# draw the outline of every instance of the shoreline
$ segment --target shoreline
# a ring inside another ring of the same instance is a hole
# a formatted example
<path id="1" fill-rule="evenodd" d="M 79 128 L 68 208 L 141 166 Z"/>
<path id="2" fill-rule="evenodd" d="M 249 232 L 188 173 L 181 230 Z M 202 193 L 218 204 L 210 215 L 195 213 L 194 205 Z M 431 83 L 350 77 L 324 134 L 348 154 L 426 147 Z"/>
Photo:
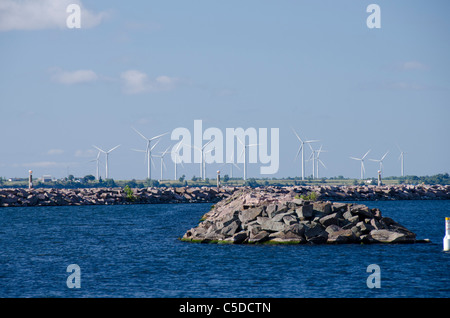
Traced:
<path id="1" fill-rule="evenodd" d="M 134 188 L 128 193 L 122 188 L 89 188 L 67 189 L 45 188 L 30 189 L 14 188 L 0 188 L 0 207 L 54 206 L 93 205 L 155 204 L 184 203 L 215 203 L 232 195 L 235 191 L 250 188 L 248 187 L 200 187 L 154 187 L 152 188 Z M 282 194 L 293 193 L 299 196 L 313 192 L 317 193 L 317 200 L 328 201 L 377 201 L 400 200 L 450 200 L 450 185 L 402 185 L 374 186 L 370 185 L 362 186 L 333 186 L 324 185 L 320 186 L 265 186 L 252 189 Z"/>

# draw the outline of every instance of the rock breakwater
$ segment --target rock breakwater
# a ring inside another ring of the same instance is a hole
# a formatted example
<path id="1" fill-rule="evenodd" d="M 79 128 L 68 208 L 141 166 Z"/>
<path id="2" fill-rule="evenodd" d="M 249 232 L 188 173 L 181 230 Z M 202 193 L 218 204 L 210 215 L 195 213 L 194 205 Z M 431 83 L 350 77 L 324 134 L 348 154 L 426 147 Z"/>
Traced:
<path id="1" fill-rule="evenodd" d="M 196 188 L 198 187 L 184 187 L 182 188 L 155 188 L 131 189 L 132 193 L 128 193 L 121 188 L 99 188 L 77 189 L 0 189 L 0 207 L 37 206 L 54 206 L 77 205 L 107 205 L 130 204 L 149 204 L 172 203 L 189 203 L 216 202 L 230 195 L 234 190 L 234 188 L 222 188 L 218 189 L 210 187 Z"/>
<path id="2" fill-rule="evenodd" d="M 37 206 L 84 205 L 142 204 L 175 203 L 197 203 L 206 202 L 215 203 L 231 195 L 238 190 L 250 188 L 234 187 L 222 187 L 218 189 L 214 187 L 162 187 L 152 188 L 132 189 L 132 195 L 128 194 L 121 188 L 50 189 L 46 188 L 32 189 L 0 189 L 0 207 Z M 334 186 L 322 185 L 320 186 L 287 186 L 283 187 L 273 186 L 262 187 L 254 189 L 279 194 L 306 195 L 311 192 L 315 193 L 318 200 L 343 201 L 405 200 L 425 200 L 450 199 L 450 185 L 419 185 L 373 186 Z"/>
<path id="3" fill-rule="evenodd" d="M 206 213 L 198 226 L 187 231 L 181 240 L 192 242 L 215 243 L 252 244 L 264 243 L 287 244 L 300 244 L 304 243 L 317 244 L 372 243 L 416 243 L 416 234 L 388 217 L 382 217 L 380 209 L 371 209 L 364 205 L 337 202 L 321 201 L 312 202 L 300 199 L 291 192 L 284 193 L 250 189 L 244 189 L 236 192 L 231 196 L 217 203 L 210 212 Z"/>

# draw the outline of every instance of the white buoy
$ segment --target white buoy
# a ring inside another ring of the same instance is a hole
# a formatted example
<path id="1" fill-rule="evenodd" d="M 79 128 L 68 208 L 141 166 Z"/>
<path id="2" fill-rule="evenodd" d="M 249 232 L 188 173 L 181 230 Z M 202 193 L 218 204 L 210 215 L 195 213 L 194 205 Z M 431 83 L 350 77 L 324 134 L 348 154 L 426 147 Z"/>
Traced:
<path id="1" fill-rule="evenodd" d="M 443 240 L 443 250 L 446 251 L 450 251 L 450 217 L 446 217 L 445 219 L 446 229 L 446 234 Z"/>

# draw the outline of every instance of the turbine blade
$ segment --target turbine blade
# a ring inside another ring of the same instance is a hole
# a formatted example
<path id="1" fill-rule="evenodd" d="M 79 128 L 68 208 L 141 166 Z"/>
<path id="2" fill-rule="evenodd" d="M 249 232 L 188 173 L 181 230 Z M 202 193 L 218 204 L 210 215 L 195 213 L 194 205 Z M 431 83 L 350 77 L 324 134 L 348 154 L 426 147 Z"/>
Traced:
<path id="1" fill-rule="evenodd" d="M 309 143 L 318 142 L 321 140 L 307 140 L 309 141 L 305 141 L 305 143 Z"/>
<path id="2" fill-rule="evenodd" d="M 360 158 L 350 157 L 349 158 L 356 160 L 362 160 Z"/>
<path id="3" fill-rule="evenodd" d="M 389 152 L 388 150 L 383 156 L 381 159 L 381 161 L 384 160 L 384 159 Z"/>
<path id="4" fill-rule="evenodd" d="M 366 153 L 361 159 L 364 159 L 368 154 L 371 150 L 370 148 Z"/>
<path id="5" fill-rule="evenodd" d="M 151 141 L 161 137 L 169 133 L 167 132 L 165 133 L 164 133 L 160 135 L 153 137 L 150 139 L 149 140 Z"/>
<path id="6" fill-rule="evenodd" d="M 156 146 L 159 142 L 161 140 L 157 140 L 155 144 L 151 147 L 150 151 L 152 151 Z"/>
<path id="7" fill-rule="evenodd" d="M 294 162 L 296 160 L 299 155 L 302 148 L 302 144 L 299 148 L 297 153 L 294 159 Z"/>
<path id="8" fill-rule="evenodd" d="M 177 153 L 182 144 L 182 140 L 179 142 L 178 142 L 175 148 L 175 150 Z"/>
<path id="9" fill-rule="evenodd" d="M 296 131 L 292 128 L 293 131 L 296 136 L 301 143 L 303 143 L 303 141 L 299 136 Z"/>
<path id="10" fill-rule="evenodd" d="M 367 159 L 371 161 L 378 162 L 382 160 L 372 159 Z"/>
<path id="11" fill-rule="evenodd" d="M 166 155 L 170 148 L 170 145 L 162 154 L 162 156 Z"/>
<path id="12" fill-rule="evenodd" d="M 243 149 L 240 155 L 241 158 L 242 156 L 245 152 L 245 147 L 243 147 Z"/>
<path id="13" fill-rule="evenodd" d="M 119 145 L 118 145 L 114 147 L 107 152 L 108 153 L 109 153 L 118 148 L 119 147 L 121 146 Z"/>
<path id="14" fill-rule="evenodd" d="M 318 159 L 319 163 L 325 168 L 327 169 L 327 168 L 323 162 L 321 161 L 323 160 Z"/>
<path id="15" fill-rule="evenodd" d="M 202 150 L 206 148 L 205 147 L 211 143 L 214 139 L 210 139 L 207 143 L 202 146 Z"/>
<path id="16" fill-rule="evenodd" d="M 143 138 L 148 141 L 149 139 L 146 137 L 136 129 L 133 127 L 131 128 Z"/>
<path id="17" fill-rule="evenodd" d="M 105 151 L 94 145 L 92 146 L 101 152 L 106 154 L 106 151 Z"/>

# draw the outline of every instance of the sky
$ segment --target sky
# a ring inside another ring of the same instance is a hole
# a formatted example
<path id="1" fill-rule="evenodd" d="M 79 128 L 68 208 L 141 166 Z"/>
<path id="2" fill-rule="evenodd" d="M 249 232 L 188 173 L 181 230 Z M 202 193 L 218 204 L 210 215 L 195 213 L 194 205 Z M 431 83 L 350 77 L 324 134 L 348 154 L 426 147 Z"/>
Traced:
<path id="1" fill-rule="evenodd" d="M 0 177 L 27 177 L 30 168 L 36 178 L 47 174 L 59 179 L 73 173 L 77 177 L 95 173 L 96 146 L 106 150 L 121 145 L 109 155 L 109 177 L 116 179 L 146 179 L 147 167 L 144 155 L 131 149 L 145 149 L 147 143 L 133 128 L 150 138 L 167 132 L 154 149 L 154 155 L 176 144 L 170 134 L 177 128 L 185 128 L 194 135 L 194 120 L 201 120 L 203 129 L 217 128 L 225 134 L 227 128 L 279 128 L 279 167 L 275 173 L 261 174 L 262 162 L 248 163 L 247 177 L 292 177 L 301 175 L 301 160 L 296 155 L 300 145 L 293 128 L 302 138 L 320 140 L 312 145 L 317 149 L 322 146 L 320 157 L 326 167 L 320 166 L 319 177 L 360 177 L 360 163 L 349 157 L 361 157 L 370 149 L 365 162 L 365 178 L 377 176 L 378 163 L 367 159 L 379 159 L 389 150 L 383 164 L 383 176 L 400 176 L 400 149 L 405 152 L 405 174 L 422 176 L 450 172 L 450 121 L 450 2 L 442 1 L 358 1 L 242 0 L 212 1 L 202 0 L 142 1 L 90 0 L 0 0 Z M 80 5 L 80 28 L 68 28 L 67 18 L 73 13 L 65 11 L 70 4 Z M 380 7 L 380 28 L 369 28 L 367 7 L 373 3 Z M 178 175 L 199 176 L 199 163 L 187 163 L 178 166 Z M 207 164 L 207 177 L 214 178 L 218 169 L 228 175 L 230 167 L 219 163 Z M 163 178 L 174 178 L 174 163 L 167 155 Z M 241 169 L 234 168 L 234 176 L 243 176 L 243 164 L 236 148 L 233 159 Z M 160 178 L 159 158 L 155 158 L 152 176 Z M 312 161 L 305 162 L 305 176 L 312 175 Z M 105 177 L 105 156 L 101 154 L 100 176 Z M 311 151 L 307 146 L 304 159 L 309 159 Z"/>

